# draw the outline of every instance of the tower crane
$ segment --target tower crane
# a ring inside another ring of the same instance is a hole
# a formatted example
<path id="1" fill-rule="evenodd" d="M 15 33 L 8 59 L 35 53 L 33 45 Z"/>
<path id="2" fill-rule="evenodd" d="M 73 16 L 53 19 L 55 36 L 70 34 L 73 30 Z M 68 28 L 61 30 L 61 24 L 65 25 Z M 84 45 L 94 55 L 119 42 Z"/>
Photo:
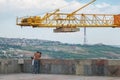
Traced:
<path id="1" fill-rule="evenodd" d="M 120 27 L 120 14 L 81 14 L 77 13 L 77 12 L 91 4 L 97 0 L 93 0 L 83 6 L 74 11 L 70 13 L 63 13 L 59 12 L 60 10 L 58 9 L 51 13 L 46 13 L 46 15 L 42 17 L 38 16 L 33 16 L 25 17 L 17 18 L 16 23 L 17 25 L 25 27 L 27 26 L 35 28 L 37 27 L 40 28 L 44 27 L 45 28 L 55 28 L 54 31 L 55 32 L 75 32 L 79 31 L 79 28 L 86 28 L 91 27 L 96 28 L 109 27 L 116 28 Z"/>

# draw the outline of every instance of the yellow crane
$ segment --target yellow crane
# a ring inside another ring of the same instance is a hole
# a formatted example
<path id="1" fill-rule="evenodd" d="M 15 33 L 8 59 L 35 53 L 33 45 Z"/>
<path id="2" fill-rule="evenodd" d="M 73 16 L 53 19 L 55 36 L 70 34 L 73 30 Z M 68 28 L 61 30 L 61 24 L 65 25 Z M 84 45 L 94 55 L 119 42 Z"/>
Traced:
<path id="1" fill-rule="evenodd" d="M 55 32 L 75 32 L 79 31 L 79 28 L 86 27 L 86 28 L 89 27 L 97 28 L 106 27 L 110 27 L 114 28 L 116 27 L 120 27 L 120 14 L 81 14 L 77 13 L 77 12 L 91 4 L 97 0 L 93 0 L 91 1 L 85 5 L 83 6 L 71 13 L 62 13 L 58 12 L 61 10 L 58 9 L 51 13 L 46 13 L 46 15 L 42 17 L 38 16 L 34 16 L 26 17 L 17 18 L 16 23 L 17 25 L 25 27 L 26 26 L 33 27 L 33 28 L 37 27 L 42 28 L 42 27 L 47 28 L 55 28 L 54 31 Z"/>

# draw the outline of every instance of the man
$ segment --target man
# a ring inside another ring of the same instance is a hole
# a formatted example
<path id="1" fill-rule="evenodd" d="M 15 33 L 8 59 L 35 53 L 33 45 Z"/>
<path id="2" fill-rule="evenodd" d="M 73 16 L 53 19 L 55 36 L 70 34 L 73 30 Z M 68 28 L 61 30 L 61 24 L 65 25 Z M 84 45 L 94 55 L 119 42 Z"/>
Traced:
<path id="1" fill-rule="evenodd" d="M 34 73 L 37 74 L 39 73 L 40 69 L 40 62 L 41 52 L 36 51 L 38 52 L 34 53 Z"/>

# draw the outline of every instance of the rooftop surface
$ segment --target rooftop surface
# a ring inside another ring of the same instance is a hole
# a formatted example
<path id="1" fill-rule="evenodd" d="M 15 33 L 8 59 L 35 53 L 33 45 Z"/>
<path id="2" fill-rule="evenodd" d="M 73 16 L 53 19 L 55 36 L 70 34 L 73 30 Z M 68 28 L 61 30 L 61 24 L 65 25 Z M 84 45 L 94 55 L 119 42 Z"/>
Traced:
<path id="1" fill-rule="evenodd" d="M 110 77 L 96 76 L 85 76 L 71 75 L 65 75 L 51 74 L 32 74 L 28 73 L 30 74 L 0 74 L 0 80 L 120 80 L 120 77 Z"/>

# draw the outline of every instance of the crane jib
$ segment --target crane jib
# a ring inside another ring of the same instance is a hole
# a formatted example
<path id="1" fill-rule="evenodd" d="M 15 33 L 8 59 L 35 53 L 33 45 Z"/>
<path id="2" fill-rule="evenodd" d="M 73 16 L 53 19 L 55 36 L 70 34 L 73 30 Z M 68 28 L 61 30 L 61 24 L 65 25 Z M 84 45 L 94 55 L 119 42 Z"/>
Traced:
<path id="1" fill-rule="evenodd" d="M 75 32 L 79 31 L 79 28 L 95 27 L 98 28 L 107 27 L 111 27 L 115 28 L 116 27 L 120 27 L 120 15 L 116 14 L 78 14 L 77 12 L 82 9 L 86 7 L 90 4 L 96 1 L 97 0 L 92 0 L 92 1 L 86 4 L 80 8 L 76 10 L 71 13 L 59 13 L 60 10 L 58 9 L 57 8 L 54 12 L 50 13 L 46 13 L 43 17 L 39 16 L 33 16 L 25 17 L 17 18 L 16 23 L 16 24 L 20 26 L 27 27 L 25 26 L 36 28 L 36 27 L 43 28 L 41 27 L 48 28 L 57 28 L 53 30 L 55 31 L 53 32 Z"/>

